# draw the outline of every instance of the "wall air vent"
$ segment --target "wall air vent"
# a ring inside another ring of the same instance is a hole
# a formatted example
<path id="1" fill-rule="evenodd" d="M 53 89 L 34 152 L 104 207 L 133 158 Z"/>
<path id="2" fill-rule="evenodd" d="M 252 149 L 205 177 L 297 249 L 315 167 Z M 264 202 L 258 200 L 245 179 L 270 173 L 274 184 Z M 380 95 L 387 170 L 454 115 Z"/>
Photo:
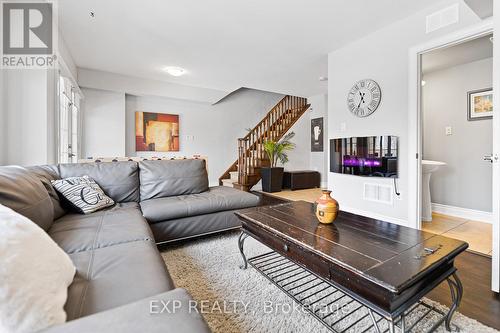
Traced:
<path id="1" fill-rule="evenodd" d="M 393 201 L 392 190 L 392 186 L 374 183 L 364 183 L 364 191 L 363 196 L 364 200 L 392 205 Z"/>
<path id="2" fill-rule="evenodd" d="M 427 16 L 426 19 L 426 33 L 430 33 L 455 23 L 459 22 L 459 6 L 460 5 L 456 4 L 449 7 L 445 8 Z"/>

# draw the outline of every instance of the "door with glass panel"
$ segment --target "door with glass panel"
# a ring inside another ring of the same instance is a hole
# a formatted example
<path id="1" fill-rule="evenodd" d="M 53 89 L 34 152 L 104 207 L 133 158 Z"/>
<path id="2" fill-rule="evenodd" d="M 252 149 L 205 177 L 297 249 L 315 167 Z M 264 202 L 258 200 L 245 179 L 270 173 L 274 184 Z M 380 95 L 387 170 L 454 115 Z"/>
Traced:
<path id="1" fill-rule="evenodd" d="M 80 96 L 69 79 L 63 76 L 59 76 L 58 86 L 59 96 L 59 106 L 58 127 L 59 131 L 58 136 L 58 163 L 76 163 L 80 157 L 80 137 L 81 131 L 80 122 Z"/>

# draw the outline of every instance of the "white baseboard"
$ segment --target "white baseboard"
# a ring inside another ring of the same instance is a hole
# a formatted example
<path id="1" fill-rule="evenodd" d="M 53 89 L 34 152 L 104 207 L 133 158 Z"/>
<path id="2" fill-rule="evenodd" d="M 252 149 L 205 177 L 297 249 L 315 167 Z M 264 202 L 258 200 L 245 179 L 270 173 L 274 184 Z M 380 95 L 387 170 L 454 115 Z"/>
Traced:
<path id="1" fill-rule="evenodd" d="M 493 224 L 493 215 L 491 212 L 487 212 L 465 208 L 458 207 L 440 204 L 436 203 L 432 203 L 432 210 L 433 212 L 460 218 L 488 223 Z"/>
<path id="2" fill-rule="evenodd" d="M 408 222 L 407 220 L 375 213 L 355 208 L 343 206 L 344 205 L 340 205 L 340 210 L 344 211 L 358 215 L 364 216 L 378 220 L 379 220 L 396 224 L 404 226 L 408 226 Z"/>

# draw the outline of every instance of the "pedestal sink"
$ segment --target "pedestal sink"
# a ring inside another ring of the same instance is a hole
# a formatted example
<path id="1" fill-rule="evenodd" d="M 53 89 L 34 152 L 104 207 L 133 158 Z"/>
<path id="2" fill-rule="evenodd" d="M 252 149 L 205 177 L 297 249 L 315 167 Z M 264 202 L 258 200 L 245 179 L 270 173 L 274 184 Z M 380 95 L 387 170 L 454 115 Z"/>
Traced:
<path id="1" fill-rule="evenodd" d="M 422 221 L 432 221 L 432 213 L 430 187 L 430 180 L 432 173 L 436 171 L 440 168 L 446 165 L 446 163 L 437 161 L 426 160 L 422 160 Z"/>

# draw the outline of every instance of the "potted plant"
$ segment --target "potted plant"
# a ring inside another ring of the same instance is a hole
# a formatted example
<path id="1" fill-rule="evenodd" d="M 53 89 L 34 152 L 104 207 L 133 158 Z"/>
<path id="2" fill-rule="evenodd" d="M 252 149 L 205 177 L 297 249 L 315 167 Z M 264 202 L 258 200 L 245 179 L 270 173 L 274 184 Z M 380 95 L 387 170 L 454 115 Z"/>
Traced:
<path id="1" fill-rule="evenodd" d="M 261 167 L 262 187 L 263 192 L 276 192 L 281 191 L 283 178 L 284 167 L 276 167 L 279 161 L 283 166 L 288 160 L 287 152 L 295 148 L 295 144 L 289 140 L 296 134 L 294 132 L 290 132 L 277 142 L 270 140 L 264 142 L 264 149 L 270 161 L 270 167 Z"/>

